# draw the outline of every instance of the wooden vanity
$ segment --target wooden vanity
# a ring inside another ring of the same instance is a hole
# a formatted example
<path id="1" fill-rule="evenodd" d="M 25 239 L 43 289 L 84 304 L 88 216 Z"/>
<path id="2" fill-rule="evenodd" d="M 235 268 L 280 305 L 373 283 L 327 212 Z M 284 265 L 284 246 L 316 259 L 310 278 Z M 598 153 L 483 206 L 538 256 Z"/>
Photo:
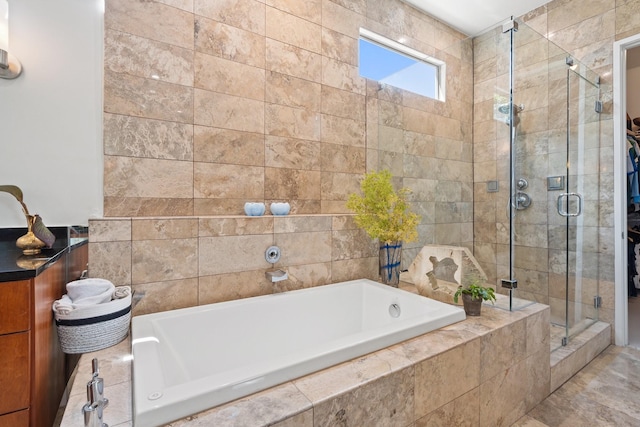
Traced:
<path id="1" fill-rule="evenodd" d="M 41 254 L 26 257 L 15 246 L 15 241 L 26 229 L 0 229 L 0 427 L 51 427 L 54 423 L 67 382 L 78 357 L 65 355 L 60 348 L 52 310 L 52 303 L 66 292 L 65 283 L 77 279 L 87 267 L 88 257 L 88 246 L 86 236 L 86 227 L 50 227 L 57 237 L 53 248 L 43 250 Z"/>

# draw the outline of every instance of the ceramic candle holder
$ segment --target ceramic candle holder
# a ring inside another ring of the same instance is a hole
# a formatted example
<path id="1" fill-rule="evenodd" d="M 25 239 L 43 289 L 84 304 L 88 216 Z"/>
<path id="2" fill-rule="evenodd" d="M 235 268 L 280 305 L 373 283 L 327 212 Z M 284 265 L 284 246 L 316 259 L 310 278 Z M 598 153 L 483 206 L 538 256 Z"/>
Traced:
<path id="1" fill-rule="evenodd" d="M 271 203 L 270 208 L 271 214 L 279 216 L 286 215 L 289 213 L 290 209 L 290 204 L 285 202 L 284 203 L 274 202 L 275 203 Z"/>
<path id="2" fill-rule="evenodd" d="M 259 203 L 247 202 L 244 206 L 244 210 L 246 215 L 249 216 L 262 216 L 265 212 L 266 208 L 264 203 Z"/>

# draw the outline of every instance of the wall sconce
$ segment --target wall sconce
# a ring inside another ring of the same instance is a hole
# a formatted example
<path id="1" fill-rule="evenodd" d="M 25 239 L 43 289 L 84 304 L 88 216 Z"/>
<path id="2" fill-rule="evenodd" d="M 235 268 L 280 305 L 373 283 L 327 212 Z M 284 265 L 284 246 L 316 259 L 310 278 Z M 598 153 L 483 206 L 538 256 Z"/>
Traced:
<path id="1" fill-rule="evenodd" d="M 8 5 L 8 0 L 0 0 L 0 78 L 9 79 L 13 79 L 19 76 L 22 71 L 22 67 L 19 61 L 12 55 L 8 52 L 9 48 Z"/>

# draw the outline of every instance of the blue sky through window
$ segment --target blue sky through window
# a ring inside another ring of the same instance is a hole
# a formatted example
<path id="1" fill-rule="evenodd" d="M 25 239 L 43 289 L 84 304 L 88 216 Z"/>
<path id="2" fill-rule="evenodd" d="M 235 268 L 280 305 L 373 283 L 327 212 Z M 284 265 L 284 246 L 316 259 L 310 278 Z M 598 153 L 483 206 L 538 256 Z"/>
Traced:
<path id="1" fill-rule="evenodd" d="M 436 83 L 438 67 L 434 65 L 408 56 L 364 39 L 360 37 L 359 44 L 359 72 L 360 76 L 426 96 L 437 99 L 436 88 Z"/>

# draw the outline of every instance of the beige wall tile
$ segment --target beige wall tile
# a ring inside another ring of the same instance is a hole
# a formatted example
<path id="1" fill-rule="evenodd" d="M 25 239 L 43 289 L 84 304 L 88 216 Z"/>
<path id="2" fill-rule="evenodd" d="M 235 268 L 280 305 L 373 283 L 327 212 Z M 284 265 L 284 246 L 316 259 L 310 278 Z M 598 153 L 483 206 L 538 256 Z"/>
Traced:
<path id="1" fill-rule="evenodd" d="M 347 63 L 356 67 L 358 63 L 358 39 L 351 37 L 325 27 L 322 27 L 322 55 L 334 59 L 338 61 Z"/>
<path id="2" fill-rule="evenodd" d="M 288 274 L 289 279 L 272 284 L 275 292 L 280 292 L 296 290 L 324 285 L 332 282 L 331 279 L 331 263 L 316 263 L 314 264 L 306 264 L 287 267 L 283 267 Z"/>
<path id="3" fill-rule="evenodd" d="M 365 122 L 365 97 L 361 95 L 327 86 L 322 85 L 322 112 L 326 114 L 333 115 L 361 122 Z"/>
<path id="4" fill-rule="evenodd" d="M 321 146 L 321 165 L 323 171 L 341 172 L 366 173 L 366 153 L 364 148 L 347 146 L 337 144 L 323 143 Z"/>
<path id="5" fill-rule="evenodd" d="M 547 19 L 549 32 L 550 34 L 585 20 L 594 16 L 600 15 L 614 8 L 616 4 L 616 0 L 585 0 L 583 1 L 573 0 L 563 3 L 561 7 L 553 8 L 549 10 Z"/>
<path id="6" fill-rule="evenodd" d="M 321 104 L 321 87 L 320 83 L 313 82 L 286 74 L 271 71 L 266 73 L 266 101 L 270 103 L 284 105 L 292 107 L 304 108 L 313 111 L 319 111 Z"/>
<path id="7" fill-rule="evenodd" d="M 480 379 L 482 383 L 492 378 L 501 372 L 526 359 L 526 347 L 527 341 L 526 318 L 496 330 L 482 337 L 480 355 L 481 362 Z"/>
<path id="8" fill-rule="evenodd" d="M 321 127 L 322 141 L 337 144 L 347 145 L 357 147 L 365 147 L 365 123 L 330 115 L 324 114 L 321 117 Z"/>
<path id="9" fill-rule="evenodd" d="M 105 112 L 187 123 L 193 123 L 193 89 L 184 86 L 162 82 L 152 79 L 148 79 L 105 71 L 104 80 L 104 108 Z"/>
<path id="10" fill-rule="evenodd" d="M 105 69 L 118 73 L 124 73 L 147 78 L 152 78 L 163 81 L 189 86 L 193 86 L 193 47 L 188 49 L 122 32 L 107 29 L 105 33 L 104 46 Z"/>
<path id="11" fill-rule="evenodd" d="M 89 219 L 89 242 L 104 242 L 127 241 L 131 241 L 132 237 L 131 236 L 132 231 L 131 219 Z"/>
<path id="12" fill-rule="evenodd" d="M 526 413 L 532 409 L 549 395 L 550 391 L 550 349 L 548 341 L 546 347 L 535 353 L 530 354 L 526 361 L 527 377 L 527 382 L 532 385 L 526 395 Z M 528 329 L 528 333 L 533 332 L 535 329 Z M 547 327 L 549 324 L 547 319 Z M 550 335 L 547 333 L 547 337 Z"/>
<path id="13" fill-rule="evenodd" d="M 132 242 L 132 285 L 152 282 L 191 278 L 198 277 L 198 242 L 197 238 L 185 239 L 140 240 Z"/>
<path id="14" fill-rule="evenodd" d="M 316 53 L 321 53 L 321 25 L 282 11 L 278 9 L 266 6 L 266 37 Z"/>
<path id="15" fill-rule="evenodd" d="M 295 108 L 273 104 L 267 104 L 265 108 L 264 121 L 264 130 L 265 134 L 286 137 L 293 137 L 303 139 L 319 141 L 320 137 L 320 121 L 319 114 L 315 112 L 300 108 Z"/>
<path id="16" fill-rule="evenodd" d="M 273 235 L 243 235 L 239 236 L 205 237 L 199 238 L 199 251 L 198 276 L 205 276 L 245 271 L 266 269 L 271 266 L 265 259 L 264 253 L 268 247 L 274 244 Z M 286 250 L 285 247 L 281 246 L 281 249 Z"/>
<path id="17" fill-rule="evenodd" d="M 265 168 L 264 175 L 264 197 L 268 200 L 278 201 L 301 200 L 316 200 L 320 199 L 321 172 L 317 171 L 311 171 L 277 168 Z M 291 213 L 296 213 L 293 209 Z"/>
<path id="18" fill-rule="evenodd" d="M 253 66 L 264 68 L 265 64 L 265 38 L 258 34 L 239 28 L 202 17 L 196 15 L 195 24 L 195 49 L 197 51 Z"/>
<path id="19" fill-rule="evenodd" d="M 514 368 L 505 370 L 488 381 L 480 384 L 480 426 L 510 426 L 526 413 L 526 396 L 528 392 L 528 384 L 521 380 L 527 376 L 526 367 L 526 360 L 521 360 Z M 504 404 L 499 405 L 495 405 L 496 399 Z"/>
<path id="20" fill-rule="evenodd" d="M 104 200 L 104 213 L 105 217 L 128 217 L 151 216 L 185 216 L 194 215 L 194 200 L 182 198 L 156 198 L 134 197 L 120 197 L 122 196 L 110 197 L 106 196 Z"/>
<path id="21" fill-rule="evenodd" d="M 217 93 L 199 89 L 194 89 L 194 108 L 195 112 L 193 118 L 195 124 L 250 132 L 264 132 L 264 103 L 260 101 L 225 94 Z"/>
<path id="22" fill-rule="evenodd" d="M 131 241 L 113 241 L 111 242 L 90 242 L 89 247 L 89 277 L 101 278 L 112 281 L 116 286 L 131 285 L 132 269 L 132 246 Z"/>
<path id="23" fill-rule="evenodd" d="M 162 3 L 181 9 L 189 12 L 193 12 L 193 0 L 156 0 L 161 3 Z"/>
<path id="24" fill-rule="evenodd" d="M 198 237 L 198 220 L 193 218 L 171 219 L 167 217 L 162 219 L 132 219 L 132 240 L 136 241 L 141 240 L 176 239 L 182 239 Z"/>
<path id="25" fill-rule="evenodd" d="M 356 39 L 359 37 L 359 27 L 366 27 L 366 17 L 356 11 L 351 10 L 337 2 L 331 1 L 322 1 L 322 10 L 323 26 Z"/>
<path id="26" fill-rule="evenodd" d="M 103 133 L 104 153 L 105 155 L 181 160 L 194 160 L 193 147 L 193 126 L 172 121 L 163 121 L 148 119 L 125 115 L 117 115 L 105 113 Z"/>
<path id="27" fill-rule="evenodd" d="M 222 163 L 238 165 L 244 165 L 263 166 L 265 155 L 265 138 L 263 133 L 248 132 L 211 127 L 201 126 L 194 126 L 193 129 L 194 134 L 193 139 L 193 158 L 194 162 Z"/>
<path id="28" fill-rule="evenodd" d="M 331 238 L 331 233 L 328 230 L 319 232 L 305 232 L 274 234 L 274 244 L 280 247 L 282 252 L 281 257 L 280 264 L 284 266 L 291 266 L 305 264 L 323 263 L 330 262 L 332 257 Z M 313 251 L 309 251 L 308 248 L 313 248 Z"/>
<path id="29" fill-rule="evenodd" d="M 415 427 L 433 427 L 442 426 L 475 427 L 479 427 L 479 388 L 474 389 L 458 398 L 444 405 L 427 415 L 415 421 Z"/>
<path id="30" fill-rule="evenodd" d="M 267 5 L 292 14 L 303 19 L 320 24 L 322 7 L 322 0 L 311 0 L 303 2 L 300 2 L 288 0 L 266 0 Z"/>
<path id="31" fill-rule="evenodd" d="M 640 4 L 634 1 L 629 1 L 617 5 L 616 9 L 616 29 L 615 27 L 616 40 L 619 40 L 637 33 L 640 28 L 640 17 L 638 13 L 640 10 Z"/>
<path id="32" fill-rule="evenodd" d="M 370 238 L 365 231 L 358 228 L 357 229 L 332 231 L 332 259 L 333 261 L 357 258 L 376 257 L 379 253 L 379 248 L 378 243 Z"/>
<path id="33" fill-rule="evenodd" d="M 328 58 L 324 58 L 321 71 L 322 79 L 322 83 L 336 88 L 353 92 L 362 95 L 366 93 L 365 87 L 366 85 L 366 80 L 359 75 L 357 66 L 351 65 L 347 63 Z"/>
<path id="34" fill-rule="evenodd" d="M 357 174 L 330 172 L 323 172 L 321 175 L 321 200 L 339 200 L 346 201 L 349 194 L 359 191 L 360 185 L 361 175 Z M 345 213 L 345 210 L 340 211 Z"/>
<path id="35" fill-rule="evenodd" d="M 347 420 L 355 425 L 407 425 L 413 421 L 413 368 L 408 368 L 367 384 L 350 393 L 346 393 L 325 401 L 314 404 L 314 425 L 345 424 Z"/>
<path id="36" fill-rule="evenodd" d="M 375 257 L 361 258 L 332 261 L 331 274 L 331 282 L 335 283 L 362 278 L 366 278 L 377 281 L 380 279 L 379 272 L 379 260 L 377 254 Z"/>
<path id="37" fill-rule="evenodd" d="M 229 217 L 199 218 L 199 237 L 233 236 L 240 235 L 265 234 L 270 234 L 274 232 L 274 222 L 275 218 L 271 216 L 263 216 L 259 217 L 247 217 L 241 218 Z"/>
<path id="38" fill-rule="evenodd" d="M 260 101 L 264 101 L 265 72 L 263 69 L 247 65 L 227 59 L 200 53 L 196 53 L 194 62 L 195 82 L 195 87 L 245 98 L 254 99 Z"/>
<path id="39" fill-rule="evenodd" d="M 139 0 L 132 1 L 124 0 L 111 0 L 105 3 L 106 8 L 105 15 L 105 28 L 125 32 L 150 39 L 175 45 L 189 49 L 193 49 L 194 34 L 193 30 L 194 18 L 192 14 L 158 2 L 151 2 Z"/>
<path id="40" fill-rule="evenodd" d="M 305 50 L 289 44 L 284 43 L 271 39 L 266 39 L 266 70 L 273 71 L 315 82 L 321 82 L 322 56 L 316 53 Z"/>
<path id="41" fill-rule="evenodd" d="M 264 270 L 252 270 L 208 276 L 199 276 L 198 299 L 200 305 L 215 303 L 269 294 L 273 293 L 273 285 L 265 276 Z"/>
<path id="42" fill-rule="evenodd" d="M 198 301 L 198 278 L 191 278 L 189 279 L 173 280 L 150 283 L 145 283 L 133 285 L 133 291 L 143 296 L 134 309 L 134 315 L 139 315 L 190 307 L 197 305 Z"/>
<path id="43" fill-rule="evenodd" d="M 477 367 L 480 363 L 480 339 L 475 339 L 451 350 L 428 359 L 416 365 L 415 406 L 415 415 L 417 419 L 421 418 L 447 403 L 461 396 L 479 386 L 480 375 Z"/>
<path id="44" fill-rule="evenodd" d="M 199 15 L 252 32 L 262 35 L 265 35 L 265 6 L 263 2 L 252 0 L 221 0 L 214 2 L 203 0 L 194 0 L 194 11 L 196 15 Z"/>
<path id="45" fill-rule="evenodd" d="M 273 136 L 267 135 L 265 139 L 264 147 L 265 151 L 264 156 L 264 165 L 267 167 L 309 170 L 321 170 L 321 164 L 320 149 L 322 144 L 320 142 L 307 140 Z"/>
<path id="46" fill-rule="evenodd" d="M 106 197 L 135 197 L 168 198 L 191 198 L 193 193 L 193 167 L 190 162 L 111 156 L 105 156 L 104 161 L 105 176 L 104 183 L 104 193 Z"/>
<path id="47" fill-rule="evenodd" d="M 198 198 L 243 198 L 259 201 L 264 197 L 264 177 L 263 168 L 241 165 L 233 165 L 209 163 L 194 163 L 194 196 Z"/>
<path id="48" fill-rule="evenodd" d="M 305 216 L 299 217 L 293 216 L 277 217 L 273 217 L 274 229 L 274 233 L 290 233 L 316 231 L 330 231 L 332 228 L 332 216 L 324 215 L 319 216 Z"/>

